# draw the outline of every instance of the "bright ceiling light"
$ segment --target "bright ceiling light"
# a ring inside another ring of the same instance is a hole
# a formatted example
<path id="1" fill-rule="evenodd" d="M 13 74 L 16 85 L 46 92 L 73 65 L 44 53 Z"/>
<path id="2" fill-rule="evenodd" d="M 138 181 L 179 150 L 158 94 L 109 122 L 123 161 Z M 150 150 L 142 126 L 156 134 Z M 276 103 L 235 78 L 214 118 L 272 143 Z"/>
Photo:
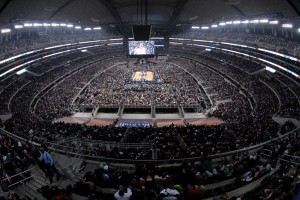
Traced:
<path id="1" fill-rule="evenodd" d="M 192 29 L 200 29 L 200 27 L 198 26 L 192 26 Z"/>
<path id="2" fill-rule="evenodd" d="M 242 23 L 244 24 L 248 24 L 249 22 L 249 20 L 243 20 Z"/>
<path id="3" fill-rule="evenodd" d="M 238 20 L 237 21 L 233 21 L 233 24 L 240 24 L 242 22 Z"/>
<path id="4" fill-rule="evenodd" d="M 228 22 L 225 23 L 227 24 L 232 24 L 232 21 L 228 21 Z"/>
<path id="5" fill-rule="evenodd" d="M 32 23 L 26 23 L 25 22 L 24 27 L 32 27 L 33 26 Z"/>
<path id="6" fill-rule="evenodd" d="M 1 33 L 7 33 L 11 32 L 11 29 L 1 29 Z"/>
<path id="7" fill-rule="evenodd" d="M 280 23 L 276 20 L 272 20 L 274 21 L 269 21 L 269 24 L 273 24 L 274 25 Z"/>
<path id="8" fill-rule="evenodd" d="M 23 25 L 15 25 L 14 28 L 17 29 L 22 29 L 23 27 Z"/>
<path id="9" fill-rule="evenodd" d="M 60 23 L 60 26 L 65 27 L 67 25 L 64 23 Z"/>
<path id="10" fill-rule="evenodd" d="M 60 25 L 57 23 L 51 23 L 51 26 L 54 27 L 58 27 Z"/>
<path id="11" fill-rule="evenodd" d="M 291 24 L 282 24 L 282 27 L 285 28 L 293 28 L 293 25 Z"/>
<path id="12" fill-rule="evenodd" d="M 39 23 L 34 23 L 33 26 L 35 27 L 39 27 L 44 25 L 40 23 Z"/>
<path id="13" fill-rule="evenodd" d="M 261 23 L 268 23 L 269 22 L 268 19 L 262 19 L 258 21 Z"/>
<path id="14" fill-rule="evenodd" d="M 93 30 L 101 30 L 101 27 L 94 27 Z"/>
<path id="15" fill-rule="evenodd" d="M 48 23 L 43 23 L 44 28 L 45 27 L 48 27 L 52 25 Z"/>
<path id="16" fill-rule="evenodd" d="M 213 25 L 210 27 L 215 28 L 219 27 L 217 26 L 219 25 Z"/>
<path id="17" fill-rule="evenodd" d="M 92 28 L 88 27 L 83 29 L 86 31 L 92 30 L 90 29 Z"/>
<path id="18" fill-rule="evenodd" d="M 300 27 L 298 30 L 299 34 L 300 32 Z"/>
<path id="19" fill-rule="evenodd" d="M 68 29 L 69 28 L 73 27 L 73 25 L 71 24 L 67 24 Z"/>
<path id="20" fill-rule="evenodd" d="M 219 23 L 220 26 L 225 26 L 227 24 L 224 22 Z"/>
<path id="21" fill-rule="evenodd" d="M 206 30 L 210 28 L 207 26 L 202 26 L 201 29 Z"/>
<path id="22" fill-rule="evenodd" d="M 259 23 L 259 20 L 250 20 L 250 23 Z"/>
<path id="23" fill-rule="evenodd" d="M 75 29 L 81 29 L 81 27 L 79 26 L 75 26 Z"/>

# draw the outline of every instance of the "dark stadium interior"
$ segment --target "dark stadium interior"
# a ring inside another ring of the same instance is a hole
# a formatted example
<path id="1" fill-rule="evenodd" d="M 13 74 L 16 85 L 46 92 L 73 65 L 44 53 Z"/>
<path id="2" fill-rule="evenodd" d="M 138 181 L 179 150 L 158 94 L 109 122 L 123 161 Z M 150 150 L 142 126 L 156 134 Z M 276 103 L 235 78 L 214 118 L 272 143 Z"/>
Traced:
<path id="1" fill-rule="evenodd" d="M 0 200 L 41 200 L 45 199 L 76 200 L 254 200 L 260 199 L 285 200 L 300 200 L 300 4 L 297 0 L 95 0 L 0 0 Z"/>

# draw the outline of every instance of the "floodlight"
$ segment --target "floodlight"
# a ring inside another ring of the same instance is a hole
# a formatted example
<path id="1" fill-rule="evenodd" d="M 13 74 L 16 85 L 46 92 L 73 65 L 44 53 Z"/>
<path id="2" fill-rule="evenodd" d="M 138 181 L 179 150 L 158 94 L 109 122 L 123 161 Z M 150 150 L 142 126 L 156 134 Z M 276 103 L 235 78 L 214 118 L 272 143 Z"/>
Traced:
<path id="1" fill-rule="evenodd" d="M 274 24 L 272 25 L 278 24 L 278 21 L 276 20 L 272 21 L 269 21 L 269 24 Z"/>
<path id="2" fill-rule="evenodd" d="M 293 25 L 291 24 L 282 24 L 282 27 L 285 28 L 293 28 Z"/>
<path id="3" fill-rule="evenodd" d="M 17 29 L 22 29 L 23 27 L 23 25 L 15 25 L 14 28 Z"/>
<path id="4" fill-rule="evenodd" d="M 39 27 L 44 25 L 40 23 L 39 23 L 34 23 L 33 26 L 35 27 Z"/>
<path id="5" fill-rule="evenodd" d="M 240 24 L 242 22 L 238 20 L 237 21 L 233 21 L 233 24 Z"/>
<path id="6" fill-rule="evenodd" d="M 262 19 L 258 21 L 261 23 L 268 23 L 269 22 L 268 19 Z"/>
<path id="7" fill-rule="evenodd" d="M 250 23 L 259 23 L 259 20 L 250 20 Z"/>
<path id="8" fill-rule="evenodd" d="M 11 29 L 1 29 L 1 33 L 7 33 L 11 32 Z"/>
<path id="9" fill-rule="evenodd" d="M 25 22 L 24 27 L 32 27 L 33 26 L 32 23 L 26 23 Z"/>

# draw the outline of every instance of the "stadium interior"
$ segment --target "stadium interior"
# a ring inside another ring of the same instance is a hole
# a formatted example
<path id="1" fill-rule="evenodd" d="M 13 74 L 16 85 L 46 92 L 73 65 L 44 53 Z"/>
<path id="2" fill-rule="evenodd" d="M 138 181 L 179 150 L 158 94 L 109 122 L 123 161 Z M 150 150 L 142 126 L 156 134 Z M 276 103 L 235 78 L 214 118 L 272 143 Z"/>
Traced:
<path id="1" fill-rule="evenodd" d="M 268 200 L 300 200 L 300 0 L 93 0 L 0 0 L 0 195 L 0 200 L 181 200 Z"/>

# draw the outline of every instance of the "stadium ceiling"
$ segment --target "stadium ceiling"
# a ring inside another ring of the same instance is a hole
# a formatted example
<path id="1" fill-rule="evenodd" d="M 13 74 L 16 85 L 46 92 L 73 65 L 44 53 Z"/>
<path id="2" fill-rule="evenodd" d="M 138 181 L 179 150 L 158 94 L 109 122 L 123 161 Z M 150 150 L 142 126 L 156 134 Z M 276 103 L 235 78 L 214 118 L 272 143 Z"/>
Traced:
<path id="1" fill-rule="evenodd" d="M 253 17 L 273 17 L 294 18 L 300 16 L 300 5 L 299 0 L 0 0 L 0 25 L 3 25 L 34 20 L 35 21 L 67 22 L 94 26 L 100 25 L 108 30 L 114 30 L 122 34 L 130 35 L 131 25 L 141 24 L 145 22 L 145 10 L 144 8 L 147 1 L 147 16 L 148 24 L 153 24 L 153 31 L 170 32 L 183 29 L 186 25 L 211 23 L 223 20 L 242 19 Z M 141 3 L 143 8 L 141 10 Z"/>

